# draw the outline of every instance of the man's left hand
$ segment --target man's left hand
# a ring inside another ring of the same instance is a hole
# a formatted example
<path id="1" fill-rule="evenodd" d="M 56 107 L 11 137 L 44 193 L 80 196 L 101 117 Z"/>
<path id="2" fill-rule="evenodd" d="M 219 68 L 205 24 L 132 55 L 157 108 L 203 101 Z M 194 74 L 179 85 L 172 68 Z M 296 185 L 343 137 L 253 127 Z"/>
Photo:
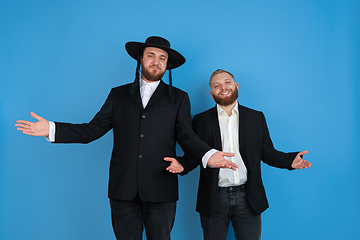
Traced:
<path id="1" fill-rule="evenodd" d="M 225 159 L 224 157 L 232 157 L 236 154 L 232 153 L 228 153 L 220 151 L 217 151 L 210 157 L 207 163 L 207 165 L 213 168 L 228 168 L 236 171 L 238 167 L 239 166 L 234 163 Z"/>
<path id="2" fill-rule="evenodd" d="M 175 158 L 165 157 L 164 160 L 170 162 L 171 162 L 170 166 L 167 167 L 166 170 L 172 173 L 180 173 L 185 170 L 184 169 L 183 167 Z"/>

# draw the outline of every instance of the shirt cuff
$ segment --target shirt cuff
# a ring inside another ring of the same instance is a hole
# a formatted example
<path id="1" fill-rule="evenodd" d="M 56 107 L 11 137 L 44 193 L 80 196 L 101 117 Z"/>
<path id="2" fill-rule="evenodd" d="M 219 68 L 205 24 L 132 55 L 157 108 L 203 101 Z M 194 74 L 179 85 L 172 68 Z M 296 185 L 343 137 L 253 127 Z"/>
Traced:
<path id="1" fill-rule="evenodd" d="M 218 150 L 212 149 L 208 151 L 202 158 L 202 163 L 204 168 L 208 167 L 207 166 L 208 161 L 211 156 L 215 153 L 219 151 Z"/>
<path id="2" fill-rule="evenodd" d="M 55 123 L 53 121 L 49 121 L 49 135 L 45 138 L 50 142 L 55 142 Z"/>

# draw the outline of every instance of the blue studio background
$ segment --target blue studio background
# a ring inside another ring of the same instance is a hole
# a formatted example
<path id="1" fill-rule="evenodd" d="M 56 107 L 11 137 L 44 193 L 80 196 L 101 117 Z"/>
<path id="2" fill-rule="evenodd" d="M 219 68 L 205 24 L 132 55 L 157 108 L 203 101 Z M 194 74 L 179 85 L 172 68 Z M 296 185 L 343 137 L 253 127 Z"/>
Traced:
<path id="1" fill-rule="evenodd" d="M 359 117 L 360 5 L 359 0 L 258 0 L 190 1 L 92 0 L 88 1 L 2 0 L 0 6 L 0 239 L 5 240 L 80 240 L 114 239 L 107 196 L 108 169 L 112 146 L 112 132 L 89 145 L 73 144 L 50 144 L 43 138 L 31 137 L 16 131 L 14 124 L 17 119 L 33 120 L 28 113 L 32 111 L 50 120 L 78 123 L 89 121 L 101 107 L 111 88 L 134 80 L 136 63 L 126 52 L 124 46 L 127 41 L 144 41 L 148 36 L 159 35 L 169 39 L 173 47 L 187 58 L 186 64 L 173 72 L 174 85 L 188 92 L 191 100 L 193 115 L 215 105 L 209 94 L 208 80 L 214 70 L 222 68 L 232 72 L 240 85 L 239 103 L 264 112 L 275 147 L 283 151 L 310 150 L 306 158 L 314 164 L 310 169 L 290 172 L 263 165 L 263 178 L 270 205 L 263 215 L 262 239 L 292 240 L 303 239 L 358 239 L 358 217 L 360 213 L 359 172 L 358 150 L 360 141 Z M 195 205 L 199 168 L 180 179 L 180 197 L 172 240 L 202 239 L 202 233 Z M 227 239 L 234 239 L 231 228 Z"/>

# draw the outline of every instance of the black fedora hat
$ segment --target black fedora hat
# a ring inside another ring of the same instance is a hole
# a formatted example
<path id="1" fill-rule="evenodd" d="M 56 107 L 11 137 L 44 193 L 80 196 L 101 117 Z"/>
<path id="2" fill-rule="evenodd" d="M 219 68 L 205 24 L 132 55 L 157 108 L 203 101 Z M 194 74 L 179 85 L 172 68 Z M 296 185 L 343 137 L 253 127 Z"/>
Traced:
<path id="1" fill-rule="evenodd" d="M 147 47 L 154 47 L 159 48 L 165 51 L 169 54 L 169 56 L 171 63 L 170 69 L 173 69 L 178 67 L 185 63 L 186 59 L 178 52 L 170 48 L 170 42 L 167 40 L 161 37 L 155 36 L 151 36 L 146 39 L 145 43 L 139 42 L 127 42 L 125 45 L 126 50 L 130 56 L 136 60 L 138 60 L 138 57 L 139 51 Z M 167 69 L 169 69 L 169 65 L 168 64 Z"/>

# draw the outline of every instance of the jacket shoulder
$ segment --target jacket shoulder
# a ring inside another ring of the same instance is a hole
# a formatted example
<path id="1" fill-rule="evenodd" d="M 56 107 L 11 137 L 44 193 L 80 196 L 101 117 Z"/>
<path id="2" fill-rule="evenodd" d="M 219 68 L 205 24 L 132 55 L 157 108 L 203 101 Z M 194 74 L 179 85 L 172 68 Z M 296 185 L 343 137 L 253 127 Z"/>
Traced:
<path id="1" fill-rule="evenodd" d="M 244 106 L 239 104 L 239 112 L 243 111 L 245 115 L 263 115 L 263 113 L 264 112 L 257 110 L 247 107 Z"/>
<path id="2" fill-rule="evenodd" d="M 173 87 L 173 91 L 177 96 L 181 96 L 188 95 L 187 92 L 184 91 L 178 88 L 173 86 L 172 89 Z"/>
<path id="3" fill-rule="evenodd" d="M 131 87 L 133 83 L 129 83 L 127 84 L 115 87 L 111 89 L 111 92 L 117 93 L 118 92 L 125 91 L 129 91 L 129 90 Z"/>
<path id="4" fill-rule="evenodd" d="M 209 116 L 215 114 L 213 113 L 217 113 L 216 106 L 214 107 L 202 112 L 195 115 L 194 114 L 194 118 L 202 118 L 206 117 L 205 118 Z"/>

